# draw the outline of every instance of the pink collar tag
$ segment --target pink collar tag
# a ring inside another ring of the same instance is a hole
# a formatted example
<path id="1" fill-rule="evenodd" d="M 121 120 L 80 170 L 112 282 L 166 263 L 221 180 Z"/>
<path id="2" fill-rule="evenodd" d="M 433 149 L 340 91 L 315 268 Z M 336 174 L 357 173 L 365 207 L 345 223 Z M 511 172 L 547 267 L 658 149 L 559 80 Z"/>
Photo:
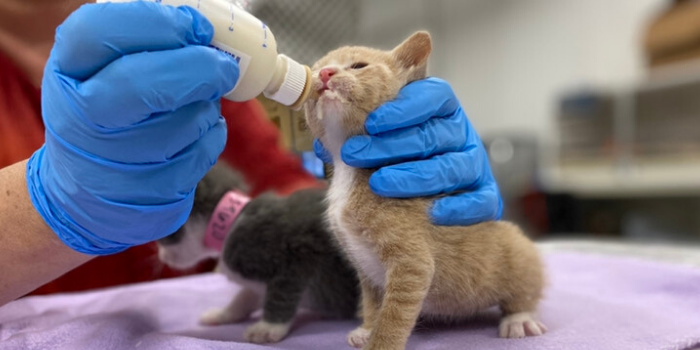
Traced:
<path id="1" fill-rule="evenodd" d="M 232 191 L 228 191 L 222 198 L 217 205 L 213 214 L 209 221 L 204 238 L 204 245 L 219 252 L 223 251 L 224 242 L 227 235 L 230 231 L 236 219 L 240 214 L 245 206 L 251 199 L 240 192 Z"/>

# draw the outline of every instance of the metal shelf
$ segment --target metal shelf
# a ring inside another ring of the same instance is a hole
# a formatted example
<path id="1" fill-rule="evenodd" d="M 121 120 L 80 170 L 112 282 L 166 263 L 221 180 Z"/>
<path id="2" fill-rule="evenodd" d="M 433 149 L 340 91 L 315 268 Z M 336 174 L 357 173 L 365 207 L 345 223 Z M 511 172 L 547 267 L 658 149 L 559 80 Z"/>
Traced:
<path id="1" fill-rule="evenodd" d="M 623 166 L 604 161 L 544 167 L 541 171 L 541 178 L 544 189 L 550 192 L 564 192 L 583 197 L 596 197 L 600 198 L 611 197 L 687 196 L 700 195 L 700 159 L 668 159 L 660 160 L 639 162 L 632 165 Z"/>

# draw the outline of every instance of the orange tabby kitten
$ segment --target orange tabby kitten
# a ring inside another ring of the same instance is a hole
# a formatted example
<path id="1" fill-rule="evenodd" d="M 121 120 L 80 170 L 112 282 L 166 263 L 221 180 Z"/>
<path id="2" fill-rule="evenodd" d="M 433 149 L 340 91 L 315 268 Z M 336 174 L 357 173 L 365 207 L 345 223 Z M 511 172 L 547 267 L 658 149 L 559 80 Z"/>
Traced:
<path id="1" fill-rule="evenodd" d="M 503 312 L 499 333 L 501 337 L 516 338 L 544 333 L 547 329 L 534 316 L 542 292 L 543 280 L 542 264 L 535 247 L 514 224 L 503 222 L 488 222 L 466 227 L 445 227 L 432 224 L 427 213 L 435 198 L 395 199 L 379 197 L 370 190 L 368 180 L 374 169 L 355 169 L 344 164 L 340 157 L 340 147 L 349 136 L 365 134 L 364 123 L 368 113 L 387 101 L 393 99 L 405 84 L 426 77 L 426 67 L 431 48 L 431 38 L 426 32 L 418 32 L 390 52 L 361 47 L 344 47 L 331 52 L 313 66 L 312 96 L 305 104 L 307 122 L 314 136 L 319 138 L 334 158 L 334 173 L 328 194 L 329 206 L 327 215 L 335 236 L 358 271 L 361 280 L 363 324 L 347 336 L 350 345 L 367 349 L 403 349 L 419 315 L 441 319 L 461 319 L 494 305 L 499 305 Z"/>

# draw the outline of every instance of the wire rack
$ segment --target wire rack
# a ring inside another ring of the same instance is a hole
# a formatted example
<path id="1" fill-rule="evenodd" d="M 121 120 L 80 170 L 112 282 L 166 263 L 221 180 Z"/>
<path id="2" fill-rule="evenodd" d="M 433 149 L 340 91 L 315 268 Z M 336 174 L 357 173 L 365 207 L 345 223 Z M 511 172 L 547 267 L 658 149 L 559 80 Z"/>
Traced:
<path id="1" fill-rule="evenodd" d="M 360 0 L 238 0 L 237 3 L 266 24 L 275 36 L 279 52 L 291 57 L 301 63 L 310 65 L 330 51 L 340 46 L 352 43 L 355 39 L 360 11 Z"/>

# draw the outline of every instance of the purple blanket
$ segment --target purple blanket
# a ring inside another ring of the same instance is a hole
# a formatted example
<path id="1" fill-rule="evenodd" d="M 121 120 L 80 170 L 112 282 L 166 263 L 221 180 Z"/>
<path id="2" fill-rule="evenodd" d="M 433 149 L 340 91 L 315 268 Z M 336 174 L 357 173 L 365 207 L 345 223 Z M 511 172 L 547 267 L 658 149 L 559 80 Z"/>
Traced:
<path id="1" fill-rule="evenodd" d="M 640 350 L 692 349 L 700 344 L 700 270 L 631 259 L 559 253 L 546 255 L 549 284 L 540 312 L 541 319 L 550 329 L 544 336 L 521 339 L 501 339 L 497 337 L 498 313 L 488 312 L 474 321 L 458 326 L 419 326 L 409 340 L 408 349 L 560 349 L 583 350 L 631 349 Z M 229 284 L 221 275 L 207 274 L 79 294 L 32 297 L 19 300 L 0 308 L 0 349 L 136 349 L 140 350 L 183 349 L 297 349 L 302 350 L 325 349 L 351 349 L 345 342 L 346 333 L 357 325 L 352 321 L 322 321 L 307 313 L 302 313 L 289 337 L 277 344 L 263 346 L 244 343 L 242 333 L 252 321 L 241 324 L 212 327 L 197 326 L 198 315 L 208 309 L 225 305 L 239 288 Z"/>

